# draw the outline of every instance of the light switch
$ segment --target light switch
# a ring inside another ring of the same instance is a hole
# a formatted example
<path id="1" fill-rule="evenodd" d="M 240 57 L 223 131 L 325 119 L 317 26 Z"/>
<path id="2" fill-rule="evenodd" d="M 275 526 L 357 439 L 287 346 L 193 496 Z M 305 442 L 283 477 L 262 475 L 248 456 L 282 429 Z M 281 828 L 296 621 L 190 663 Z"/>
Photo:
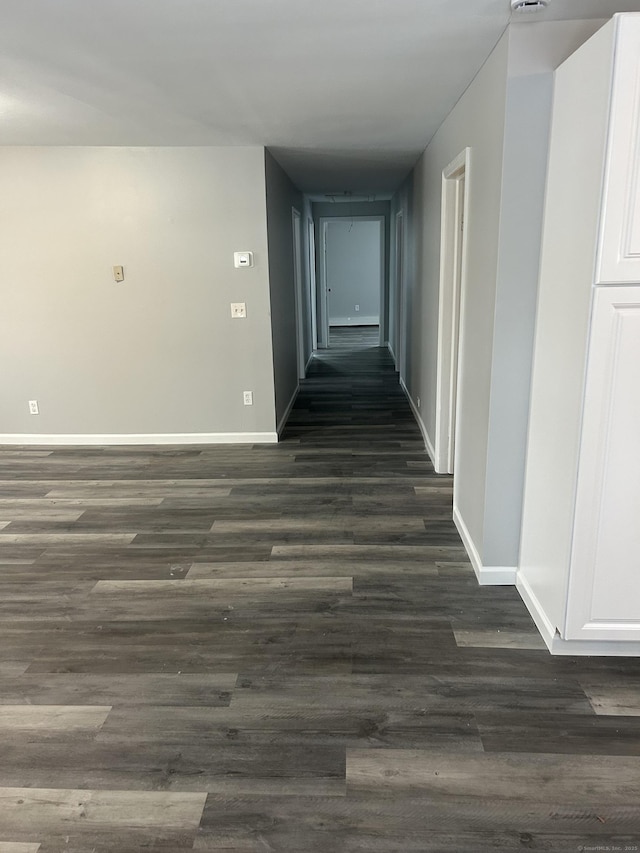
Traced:
<path id="1" fill-rule="evenodd" d="M 123 266 L 119 265 L 113 267 L 114 280 L 117 282 L 122 282 L 124 279 L 124 270 Z"/>
<path id="2" fill-rule="evenodd" d="M 234 252 L 234 266 L 237 268 L 252 267 L 253 265 L 253 252 Z"/>
<path id="3" fill-rule="evenodd" d="M 235 319 L 246 318 L 246 303 L 231 303 L 231 317 Z"/>

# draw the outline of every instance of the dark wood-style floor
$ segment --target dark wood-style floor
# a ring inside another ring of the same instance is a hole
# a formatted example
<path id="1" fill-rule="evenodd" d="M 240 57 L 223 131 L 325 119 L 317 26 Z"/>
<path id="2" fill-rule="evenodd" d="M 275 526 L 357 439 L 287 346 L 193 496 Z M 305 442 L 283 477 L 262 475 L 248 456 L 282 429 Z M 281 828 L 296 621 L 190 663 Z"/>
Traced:
<path id="1" fill-rule="evenodd" d="M 351 347 L 339 344 L 313 362 L 280 446 L 62 449 L 3 449 L 0 455 L 0 853 L 211 851 L 234 853 L 454 853 L 491 850 L 637 850 L 640 843 L 640 660 L 552 658 L 544 648 L 514 588 L 479 588 L 451 520 L 452 479 L 434 475 L 388 354 L 349 332 Z"/>

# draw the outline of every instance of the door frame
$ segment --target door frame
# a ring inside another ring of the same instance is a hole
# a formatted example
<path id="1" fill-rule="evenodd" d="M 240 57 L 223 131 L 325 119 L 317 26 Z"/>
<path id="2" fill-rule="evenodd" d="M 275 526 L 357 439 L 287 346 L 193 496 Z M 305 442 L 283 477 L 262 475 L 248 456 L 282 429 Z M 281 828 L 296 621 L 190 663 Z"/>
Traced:
<path id="1" fill-rule="evenodd" d="M 384 330 L 386 323 L 387 312 L 386 297 L 386 216 L 382 214 L 365 216 L 324 216 L 319 218 L 320 245 L 319 250 L 320 294 L 320 314 L 318 328 L 318 347 L 329 348 L 329 319 L 328 296 L 327 267 L 327 228 L 329 223 L 335 221 L 375 221 L 379 222 L 380 250 L 380 280 L 379 303 L 379 346 L 384 346 Z"/>
<path id="2" fill-rule="evenodd" d="M 471 149 L 467 147 L 442 171 L 441 238 L 439 290 L 436 401 L 435 467 L 437 473 L 454 473 L 457 440 L 457 415 L 459 408 L 459 377 L 463 339 L 461 329 L 467 272 L 467 240 L 468 224 L 470 160 Z"/>
<path id="3" fill-rule="evenodd" d="M 312 352 L 318 348 L 318 329 L 317 306 L 316 258 L 316 249 L 315 224 L 312 217 L 308 217 L 307 222 L 307 258 L 308 270 L 310 319 L 311 327 L 311 342 Z"/>
<path id="4" fill-rule="evenodd" d="M 294 285 L 295 316 L 296 332 L 296 345 L 297 379 L 304 379 L 306 374 L 306 363 L 304 351 L 304 327 L 303 294 L 302 239 L 302 232 L 301 228 L 302 216 L 298 209 L 292 206 L 292 233 L 293 255 Z"/>
<path id="5" fill-rule="evenodd" d="M 395 349 L 394 356 L 395 366 L 401 381 L 405 381 L 406 367 L 406 315 L 404 273 L 404 211 L 401 209 L 395 213 L 394 229 L 395 262 L 394 267 L 396 312 L 395 310 Z"/>

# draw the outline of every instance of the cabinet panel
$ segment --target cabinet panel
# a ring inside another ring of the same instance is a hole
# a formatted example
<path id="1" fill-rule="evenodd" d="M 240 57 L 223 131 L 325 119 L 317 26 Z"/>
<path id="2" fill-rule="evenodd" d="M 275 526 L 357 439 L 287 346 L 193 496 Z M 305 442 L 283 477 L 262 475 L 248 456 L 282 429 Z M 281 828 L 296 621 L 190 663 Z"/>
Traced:
<path id="1" fill-rule="evenodd" d="M 640 639 L 640 285 L 623 287 L 596 288 L 589 354 L 570 576 L 566 639 Z"/>
<path id="2" fill-rule="evenodd" d="M 603 206 L 596 276 L 597 283 L 620 283 L 640 281 L 640 15 L 626 15 L 618 18 L 615 61 L 612 83 L 612 95 L 608 145 L 603 192 Z"/>

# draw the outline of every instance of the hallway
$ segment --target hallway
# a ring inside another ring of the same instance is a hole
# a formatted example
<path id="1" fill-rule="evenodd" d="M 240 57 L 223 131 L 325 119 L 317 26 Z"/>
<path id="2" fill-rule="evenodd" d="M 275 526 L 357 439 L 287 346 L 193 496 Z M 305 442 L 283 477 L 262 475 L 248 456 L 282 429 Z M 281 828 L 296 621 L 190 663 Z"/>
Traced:
<path id="1" fill-rule="evenodd" d="M 379 326 L 352 326 L 348 327 L 330 327 L 329 338 L 329 349 L 335 349 L 337 348 L 350 350 L 377 347 L 379 342 L 379 337 L 380 333 Z"/>
<path id="2" fill-rule="evenodd" d="M 452 479 L 435 475 L 386 349 L 338 346 L 315 357 L 279 446 L 129 447 L 0 450 L 0 853 L 211 851 L 234 853 L 446 853 L 530 850 L 571 851 L 608 844 L 632 851 L 640 842 L 640 659 L 551 658 L 513 587 L 479 587 L 451 519 Z"/>

